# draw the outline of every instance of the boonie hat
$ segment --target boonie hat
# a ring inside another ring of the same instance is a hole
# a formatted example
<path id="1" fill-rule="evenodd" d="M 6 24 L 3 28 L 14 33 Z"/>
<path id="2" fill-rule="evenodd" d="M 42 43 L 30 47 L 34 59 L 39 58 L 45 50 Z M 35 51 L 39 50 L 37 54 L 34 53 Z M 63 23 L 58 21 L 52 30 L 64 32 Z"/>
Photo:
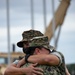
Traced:
<path id="1" fill-rule="evenodd" d="M 48 49 L 50 49 L 49 42 L 48 41 L 48 37 L 46 36 L 38 36 L 40 37 L 35 37 L 29 40 L 32 42 L 29 43 L 29 47 L 31 47 L 42 46 Z"/>
<path id="2" fill-rule="evenodd" d="M 29 31 L 24 31 L 22 34 L 23 39 L 17 43 L 18 48 L 19 47 L 23 47 L 23 42 L 28 41 L 34 37 L 40 36 L 44 36 L 40 31 L 36 30 L 27 30 Z"/>

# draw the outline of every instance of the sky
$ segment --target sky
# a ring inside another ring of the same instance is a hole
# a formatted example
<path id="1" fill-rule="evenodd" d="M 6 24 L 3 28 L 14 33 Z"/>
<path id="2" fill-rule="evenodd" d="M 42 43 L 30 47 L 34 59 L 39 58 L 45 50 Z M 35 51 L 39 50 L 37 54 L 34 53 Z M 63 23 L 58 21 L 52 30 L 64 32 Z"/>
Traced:
<path id="1" fill-rule="evenodd" d="M 15 46 L 17 42 L 21 40 L 22 40 L 22 35 L 21 35 L 23 31 L 30 30 L 32 28 L 31 23 L 31 10 L 30 1 L 32 0 L 9 0 L 9 17 L 10 33 L 10 50 L 12 53 L 12 44 L 15 44 Z M 65 61 L 67 64 L 71 63 L 75 63 L 75 58 L 74 60 L 75 54 L 75 24 L 74 26 L 75 22 L 75 0 L 71 0 L 71 3 L 68 9 L 64 22 L 62 26 L 60 36 L 58 42 L 57 50 L 63 53 L 65 57 Z M 6 4 L 6 0 L 0 0 L 0 52 L 8 52 L 7 33 L 7 13 Z M 44 23 L 43 7 L 43 0 L 33 0 L 34 12 L 34 29 L 39 30 L 43 33 L 45 32 Z M 46 21 L 47 21 L 46 25 L 47 27 L 50 22 L 52 18 L 52 5 L 51 1 L 53 0 L 46 0 Z M 61 1 L 62 0 L 54 0 L 55 4 L 55 11 L 56 11 Z M 22 52 L 21 48 L 18 48 L 16 45 L 16 52 Z M 50 43 L 51 45 L 55 45 L 53 43 L 54 40 L 52 39 Z"/>

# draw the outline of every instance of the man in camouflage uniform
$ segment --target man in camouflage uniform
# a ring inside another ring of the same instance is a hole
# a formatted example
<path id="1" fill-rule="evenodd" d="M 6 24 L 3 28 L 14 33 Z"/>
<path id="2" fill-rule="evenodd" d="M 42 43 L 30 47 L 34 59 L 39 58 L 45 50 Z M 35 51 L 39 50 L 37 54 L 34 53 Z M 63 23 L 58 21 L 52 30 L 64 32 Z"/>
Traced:
<path id="1" fill-rule="evenodd" d="M 25 59 L 27 63 L 23 67 L 27 67 L 30 63 L 34 63 L 34 62 L 37 63 L 37 60 L 41 59 L 40 61 L 38 62 L 38 66 L 37 67 L 41 67 L 44 70 L 44 73 L 43 73 L 44 75 L 66 75 L 66 73 L 65 73 L 65 67 L 64 66 L 65 66 L 64 57 L 62 53 L 59 52 L 53 51 L 52 52 L 50 51 L 50 46 L 49 46 L 48 37 L 45 37 L 43 36 L 43 37 L 38 37 L 31 39 L 31 42 L 29 43 L 29 47 L 27 49 L 29 49 L 32 54 L 32 55 L 31 55 L 30 56 L 28 55 L 28 56 L 25 56 L 27 58 Z M 37 47 L 39 49 L 39 51 L 41 51 L 41 52 L 39 52 L 39 55 L 42 56 L 44 55 L 49 57 L 49 55 L 51 55 L 51 57 L 53 57 L 52 59 L 51 58 L 49 60 L 51 59 L 52 60 L 55 56 L 56 60 L 55 59 L 51 62 L 51 61 L 48 62 L 44 60 L 44 57 L 43 60 L 40 58 L 37 59 L 37 55 L 38 55 L 38 53 L 35 52 L 37 51 Z M 55 62 L 58 61 L 59 58 L 59 63 L 52 63 L 52 62 Z M 41 49 L 44 48 L 44 50 Z M 45 63 L 42 63 L 42 62 L 45 62 Z M 28 59 L 29 57 L 30 59 Z M 41 66 L 40 64 L 42 64 Z M 32 51 L 32 50 L 34 50 Z M 33 57 L 35 57 L 33 58 Z M 34 59 L 34 58 L 36 58 Z M 51 66 L 51 65 L 53 65 Z M 44 51 L 45 51 L 45 52 Z M 54 56 L 54 57 L 53 57 Z M 31 58 L 30 57 L 31 57 Z M 29 62 L 29 63 L 28 63 Z M 47 65 L 46 65 L 47 64 Z"/>
<path id="2" fill-rule="evenodd" d="M 44 36 L 40 31 L 34 30 L 27 30 L 29 31 L 25 31 L 22 33 L 22 37 L 23 39 L 17 43 L 17 45 L 18 47 L 23 48 L 23 43 L 25 43 L 25 47 L 26 49 L 29 45 L 29 40 L 33 38 L 33 37 Z M 23 51 L 26 55 L 28 51 L 27 51 L 23 49 Z"/>

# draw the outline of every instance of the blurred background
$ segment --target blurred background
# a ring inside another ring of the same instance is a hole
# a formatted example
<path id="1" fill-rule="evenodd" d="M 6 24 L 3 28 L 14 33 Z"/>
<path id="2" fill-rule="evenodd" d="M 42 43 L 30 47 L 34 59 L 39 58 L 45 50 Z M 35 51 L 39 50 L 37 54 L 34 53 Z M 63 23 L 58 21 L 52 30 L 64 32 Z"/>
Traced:
<path id="1" fill-rule="evenodd" d="M 33 29 L 41 31 L 43 33 L 49 37 L 50 45 L 54 46 L 58 52 L 59 51 L 62 52 L 65 58 L 65 61 L 68 68 L 71 74 L 71 75 L 75 75 L 75 43 L 75 11 L 75 0 L 0 0 L 0 66 L 1 66 L 0 70 L 2 73 L 3 74 L 5 69 L 7 65 L 11 63 L 20 56 L 23 55 L 24 55 L 21 48 L 18 48 L 16 44 L 18 41 L 22 40 L 22 32 L 28 30 Z M 11 61 L 10 59 L 11 57 Z"/>

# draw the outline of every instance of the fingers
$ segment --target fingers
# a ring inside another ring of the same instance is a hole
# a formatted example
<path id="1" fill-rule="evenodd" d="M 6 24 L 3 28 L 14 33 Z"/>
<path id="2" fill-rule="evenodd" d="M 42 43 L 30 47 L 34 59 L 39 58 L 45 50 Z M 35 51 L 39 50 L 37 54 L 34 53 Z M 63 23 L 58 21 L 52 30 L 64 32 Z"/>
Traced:
<path id="1" fill-rule="evenodd" d="M 34 75 L 43 75 L 43 72 L 33 70 Z"/>
<path id="2" fill-rule="evenodd" d="M 35 67 L 37 68 L 34 68 L 34 70 L 38 71 L 43 72 L 43 69 L 39 68 Z"/>
<path id="3" fill-rule="evenodd" d="M 31 64 L 32 67 L 33 65 L 33 74 L 39 75 L 43 75 L 43 69 L 36 67 L 38 64 L 39 63 L 34 63 L 36 64 Z"/>
<path id="4" fill-rule="evenodd" d="M 31 65 L 34 67 L 35 67 L 39 64 L 37 63 Z"/>

